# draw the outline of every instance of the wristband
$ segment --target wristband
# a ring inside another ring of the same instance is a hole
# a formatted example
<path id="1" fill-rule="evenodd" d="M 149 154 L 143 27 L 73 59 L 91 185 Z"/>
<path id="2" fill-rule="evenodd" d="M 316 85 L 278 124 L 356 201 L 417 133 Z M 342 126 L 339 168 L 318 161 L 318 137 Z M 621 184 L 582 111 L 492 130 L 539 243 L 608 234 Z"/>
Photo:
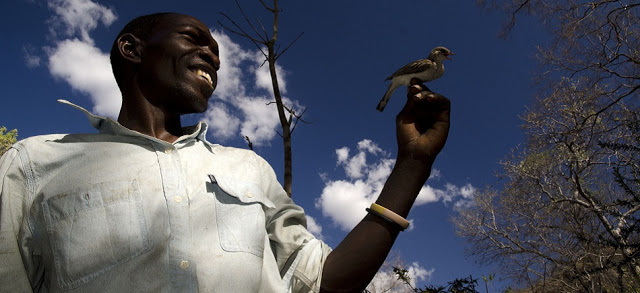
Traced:
<path id="1" fill-rule="evenodd" d="M 378 217 L 395 227 L 399 230 L 402 231 L 405 229 L 397 223 L 379 213 L 369 208 L 364 209 L 369 213 Z"/>
<path id="2" fill-rule="evenodd" d="M 410 223 L 404 218 L 393 212 L 375 203 L 372 203 L 369 209 L 371 211 L 378 215 L 388 219 L 392 221 L 404 230 L 408 227 Z"/>

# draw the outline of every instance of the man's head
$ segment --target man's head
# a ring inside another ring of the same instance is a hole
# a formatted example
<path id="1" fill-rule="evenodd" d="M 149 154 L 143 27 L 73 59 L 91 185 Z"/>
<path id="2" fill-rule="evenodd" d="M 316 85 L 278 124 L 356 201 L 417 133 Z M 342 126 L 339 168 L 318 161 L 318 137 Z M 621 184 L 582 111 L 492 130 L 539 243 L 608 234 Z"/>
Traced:
<path id="1" fill-rule="evenodd" d="M 218 46 L 206 26 L 200 21 L 190 16 L 173 13 L 159 13 L 139 17 L 128 23 L 119 34 L 112 47 L 111 58 L 113 72 L 125 100 L 131 95 L 141 97 L 158 107 L 179 114 L 206 111 L 207 102 L 217 83 L 216 71 L 219 69 Z"/>
<path id="2" fill-rule="evenodd" d="M 149 36 L 156 26 L 163 18 L 172 13 L 156 13 L 154 14 L 146 15 L 135 18 L 125 25 L 125 26 L 114 40 L 110 53 L 110 59 L 114 76 L 119 86 L 122 87 L 123 73 L 123 67 L 126 60 L 120 55 L 118 43 L 122 35 L 131 34 L 142 40 L 147 40 Z"/>

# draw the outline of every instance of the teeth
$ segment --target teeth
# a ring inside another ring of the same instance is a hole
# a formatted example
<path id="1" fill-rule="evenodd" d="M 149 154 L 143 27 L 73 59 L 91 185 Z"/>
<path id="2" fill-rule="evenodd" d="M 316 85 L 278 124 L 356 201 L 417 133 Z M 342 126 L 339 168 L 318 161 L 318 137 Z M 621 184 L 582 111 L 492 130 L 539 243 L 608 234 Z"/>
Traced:
<path id="1" fill-rule="evenodd" d="M 210 75 L 206 72 L 200 69 L 196 69 L 196 74 L 204 78 L 208 81 L 210 85 L 213 85 L 213 83 Z"/>

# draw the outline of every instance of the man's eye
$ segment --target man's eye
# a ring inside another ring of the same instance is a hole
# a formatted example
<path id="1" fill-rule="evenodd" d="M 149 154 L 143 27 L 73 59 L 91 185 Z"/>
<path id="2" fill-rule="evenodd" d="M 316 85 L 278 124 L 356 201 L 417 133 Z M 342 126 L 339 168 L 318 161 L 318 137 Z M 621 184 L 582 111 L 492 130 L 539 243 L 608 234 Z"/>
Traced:
<path id="1" fill-rule="evenodd" d="M 194 43 L 198 42 L 197 41 L 197 36 L 195 36 L 191 34 L 186 33 L 182 35 L 184 36 L 184 38 L 188 41 Z"/>

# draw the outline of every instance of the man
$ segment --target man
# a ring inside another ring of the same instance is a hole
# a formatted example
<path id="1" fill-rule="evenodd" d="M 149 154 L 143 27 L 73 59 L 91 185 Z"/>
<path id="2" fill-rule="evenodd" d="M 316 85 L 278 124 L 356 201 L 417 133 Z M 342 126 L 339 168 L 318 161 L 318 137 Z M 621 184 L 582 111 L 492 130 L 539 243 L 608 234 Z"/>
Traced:
<path id="1" fill-rule="evenodd" d="M 203 23 L 192 17 L 179 14 L 156 14 L 135 19 L 127 25 L 115 40 L 112 52 L 112 67 L 123 97 L 123 103 L 117 122 L 85 112 L 99 134 L 50 135 L 28 138 L 16 144 L 0 161 L 0 292 L 361 292 L 384 260 L 399 232 L 405 227 L 403 222 L 421 187 L 429 176 L 431 165 L 446 141 L 449 125 L 449 102 L 445 97 L 426 91 L 416 82 L 409 89 L 407 104 L 397 117 L 398 158 L 375 207 L 333 251 L 306 231 L 303 211 L 288 198 L 267 163 L 251 151 L 223 147 L 205 141 L 206 124 L 182 128 L 179 115 L 205 111 L 217 81 L 216 74 L 220 64 L 217 44 Z"/>

